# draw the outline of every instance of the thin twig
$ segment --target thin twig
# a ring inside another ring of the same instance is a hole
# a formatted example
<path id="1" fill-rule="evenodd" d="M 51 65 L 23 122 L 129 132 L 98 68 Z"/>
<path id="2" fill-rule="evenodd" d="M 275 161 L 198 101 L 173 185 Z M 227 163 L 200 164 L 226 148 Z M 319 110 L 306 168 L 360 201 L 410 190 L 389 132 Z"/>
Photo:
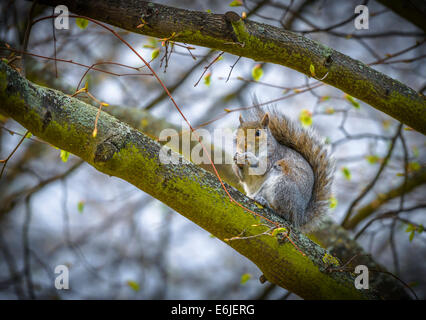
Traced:
<path id="1" fill-rule="evenodd" d="M 224 51 L 223 51 L 205 67 L 204 66 L 204 70 L 197 82 L 194 85 L 195 88 L 199 83 L 204 75 L 207 71 L 214 63 L 218 61 L 220 57 L 224 54 Z"/>
<path id="2" fill-rule="evenodd" d="M 20 140 L 19 142 L 13 150 L 6 159 L 0 160 L 0 163 L 3 163 L 3 166 L 0 173 L 0 180 L 2 176 L 8 161 L 10 160 L 10 159 L 17 150 L 22 143 L 25 139 L 26 137 L 29 133 L 28 129 L 26 132 Z"/>
<path id="3" fill-rule="evenodd" d="M 390 159 L 394 149 L 396 142 L 397 139 L 400 135 L 403 124 L 404 123 L 400 123 L 393 138 L 392 138 L 390 147 L 387 154 L 383 160 L 379 169 L 372 181 L 370 182 L 358 196 L 350 205 L 348 210 L 342 223 L 342 227 L 343 225 L 344 227 L 349 220 L 355 207 L 374 186 L 378 180 L 382 172 L 387 165 L 389 160 Z"/>

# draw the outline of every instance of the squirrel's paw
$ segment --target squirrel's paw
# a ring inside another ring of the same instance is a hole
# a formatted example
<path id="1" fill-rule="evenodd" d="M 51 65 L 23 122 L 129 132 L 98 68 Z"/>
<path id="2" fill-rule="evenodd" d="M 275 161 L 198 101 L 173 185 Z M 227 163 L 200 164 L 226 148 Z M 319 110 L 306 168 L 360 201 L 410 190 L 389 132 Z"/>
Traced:
<path id="1" fill-rule="evenodd" d="M 243 153 L 237 153 L 239 152 L 235 153 L 233 159 L 235 164 L 240 168 L 242 168 L 244 166 L 245 162 L 245 158 Z"/>
<path id="2" fill-rule="evenodd" d="M 259 161 L 256 157 L 256 156 L 251 153 L 251 152 L 240 153 L 236 152 L 233 158 L 233 159 L 236 165 L 241 168 L 242 167 L 245 165 L 249 165 L 250 167 L 254 167 L 258 165 Z"/>
<path id="3" fill-rule="evenodd" d="M 246 162 L 250 167 L 254 167 L 258 166 L 259 162 L 258 158 L 253 154 L 250 152 L 246 152 L 245 155 Z"/>

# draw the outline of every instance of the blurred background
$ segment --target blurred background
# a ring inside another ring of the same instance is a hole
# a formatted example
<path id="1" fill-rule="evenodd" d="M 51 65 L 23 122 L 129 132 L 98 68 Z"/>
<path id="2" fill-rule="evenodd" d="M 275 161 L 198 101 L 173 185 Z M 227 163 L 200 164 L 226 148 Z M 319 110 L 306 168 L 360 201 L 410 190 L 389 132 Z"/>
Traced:
<path id="1" fill-rule="evenodd" d="M 260 270 L 252 263 L 222 242 L 155 199 L 122 180 L 102 174 L 89 165 L 33 136 L 23 142 L 7 164 L 0 180 L 0 299 L 40 298 L 47 299 L 299 299 L 296 295 L 281 288 L 259 282 Z M 237 128 L 239 112 L 228 113 L 223 110 L 251 106 L 254 94 L 262 102 L 277 100 L 274 104 L 286 115 L 305 126 L 312 126 L 326 139 L 337 161 L 334 186 L 334 201 L 329 215 L 340 224 L 353 201 L 376 176 L 390 150 L 390 142 L 397 132 L 399 123 L 383 113 L 327 84 L 307 91 L 315 80 L 288 68 L 193 46 L 169 46 L 167 52 L 161 41 L 114 28 L 148 61 L 167 86 L 193 126 L 201 126 L 212 132 L 216 128 Z M 134 54 L 107 31 L 89 22 L 87 26 L 70 18 L 70 30 L 53 30 L 51 20 L 40 21 L 33 26 L 26 42 L 28 21 L 52 14 L 52 8 L 25 1 L 1 0 L 0 39 L 20 51 L 14 55 L 24 57 L 26 75 L 31 81 L 72 94 L 87 83 L 90 93 L 100 101 L 136 112 L 148 111 L 151 116 L 180 127 L 183 121 L 153 76 L 134 75 L 142 65 Z M 156 1 L 176 7 L 222 14 L 230 10 L 248 13 L 249 19 L 296 31 L 365 63 L 375 63 L 374 68 L 424 94 L 426 82 L 424 31 L 377 1 L 280 1 L 276 0 L 260 1 Z M 404 126 L 378 180 L 356 206 L 369 211 L 369 215 L 351 230 L 365 250 L 414 290 L 420 299 L 426 298 L 426 236 L 420 232 L 426 221 L 425 182 L 425 136 Z M 6 159 L 27 131 L 11 119 L 0 116 L 0 159 Z M 369 8 L 369 30 L 357 30 L 354 26 L 354 7 L 363 3 Z M 56 265 L 67 265 L 70 271 L 70 290 L 56 290 L 54 286 Z M 88 66 L 105 61 L 113 61 L 128 66 L 104 65 L 98 68 L 114 73 L 97 72 L 69 62 L 49 60 L 45 57 L 69 60 Z M 405 172 L 410 189 L 401 193 Z M 386 217 L 393 210 L 396 214 Z"/>

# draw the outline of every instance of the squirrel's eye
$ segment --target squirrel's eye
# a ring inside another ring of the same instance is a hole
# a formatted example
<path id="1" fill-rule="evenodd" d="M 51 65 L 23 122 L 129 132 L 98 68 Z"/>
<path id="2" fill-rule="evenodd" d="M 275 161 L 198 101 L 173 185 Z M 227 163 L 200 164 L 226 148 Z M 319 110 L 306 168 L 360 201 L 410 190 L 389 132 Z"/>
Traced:
<path id="1" fill-rule="evenodd" d="M 259 129 L 257 129 L 255 133 L 255 136 L 260 136 L 261 133 Z"/>

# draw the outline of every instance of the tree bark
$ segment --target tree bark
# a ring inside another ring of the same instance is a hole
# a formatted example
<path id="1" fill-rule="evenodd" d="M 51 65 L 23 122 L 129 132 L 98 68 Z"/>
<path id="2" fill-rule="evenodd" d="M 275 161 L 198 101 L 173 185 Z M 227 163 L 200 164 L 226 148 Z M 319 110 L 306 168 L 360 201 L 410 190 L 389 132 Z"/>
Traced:
<path id="1" fill-rule="evenodd" d="M 236 13 L 217 14 L 181 9 L 144 1 L 102 0 L 42 0 L 41 3 L 52 5 L 66 5 L 70 11 L 137 33 L 160 38 L 169 38 L 174 34 L 171 40 L 207 47 L 260 61 L 275 63 L 289 67 L 311 77 L 310 66 L 313 65 L 318 78 L 325 77 L 323 81 L 363 101 L 420 132 L 426 135 L 426 100 L 424 96 L 400 82 L 379 72 L 365 64 L 320 43 L 290 31 L 240 18 Z M 144 27 L 137 28 L 144 21 Z"/>
<path id="2" fill-rule="evenodd" d="M 125 180 L 169 206 L 223 241 L 230 238 L 241 235 L 249 238 L 225 242 L 256 264 L 264 274 L 267 280 L 291 291 L 306 299 L 399 299 L 408 297 L 401 285 L 390 277 L 382 277 L 379 282 L 391 283 L 395 290 L 391 291 L 382 290 L 375 282 L 368 290 L 357 290 L 354 286 L 354 275 L 352 271 L 332 272 L 343 264 L 321 247 L 293 228 L 291 238 L 302 254 L 290 243 L 279 237 L 259 234 L 266 231 L 268 227 L 254 226 L 264 222 L 261 218 L 247 212 L 229 200 L 221 185 L 215 176 L 175 154 L 181 160 L 180 164 L 162 164 L 159 158 L 161 145 L 147 136 L 104 112 L 100 114 L 98 122 L 98 133 L 96 137 L 92 137 L 97 108 L 55 90 L 36 85 L 21 77 L 18 72 L 0 61 L 0 113 L 13 118 L 35 135 L 44 140 L 85 160 L 99 171 Z M 239 203 L 265 217 L 280 224 L 289 230 L 290 225 L 267 208 L 259 208 L 256 203 L 242 194 L 231 186 L 226 185 L 233 198 Z"/>
<path id="3" fill-rule="evenodd" d="M 421 29 L 426 33 L 426 22 L 425 18 L 426 14 L 426 3 L 422 0 L 412 0 L 408 1 L 392 0 L 378 0 L 381 4 L 391 9 L 394 13 L 399 15 L 412 23 Z"/>

